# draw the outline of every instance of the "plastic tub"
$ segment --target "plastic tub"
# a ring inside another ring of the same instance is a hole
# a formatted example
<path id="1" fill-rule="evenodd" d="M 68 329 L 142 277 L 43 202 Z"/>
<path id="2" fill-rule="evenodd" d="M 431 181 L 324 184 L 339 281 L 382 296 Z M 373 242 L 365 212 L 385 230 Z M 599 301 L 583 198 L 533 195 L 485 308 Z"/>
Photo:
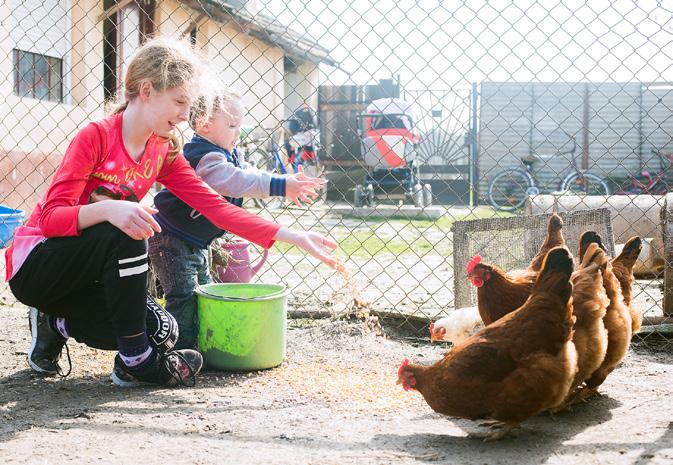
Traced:
<path id="1" fill-rule="evenodd" d="M 250 283 L 216 283 L 200 286 L 197 290 L 199 329 L 198 345 L 207 367 L 228 371 L 251 371 L 275 367 L 282 363 L 286 350 L 287 304 L 288 289 L 281 285 Z"/>
<path id="2" fill-rule="evenodd" d="M 11 240 L 15 229 L 22 224 L 25 216 L 24 211 L 10 208 L 10 207 L 4 205 L 0 205 L 0 248 L 3 248 L 7 246 Z"/>

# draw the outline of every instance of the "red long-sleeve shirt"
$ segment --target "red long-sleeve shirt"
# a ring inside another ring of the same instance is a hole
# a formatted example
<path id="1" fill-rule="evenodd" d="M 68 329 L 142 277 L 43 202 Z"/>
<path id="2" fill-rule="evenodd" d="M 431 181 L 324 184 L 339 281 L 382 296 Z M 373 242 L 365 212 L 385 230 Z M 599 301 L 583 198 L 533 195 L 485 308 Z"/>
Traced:
<path id="1" fill-rule="evenodd" d="M 181 154 L 171 161 L 167 161 L 168 144 L 165 140 L 153 135 L 147 143 L 144 153 L 136 163 L 125 149 L 122 138 L 122 124 L 123 112 L 89 124 L 78 133 L 69 146 L 44 198 L 39 202 L 26 224 L 16 229 L 12 245 L 5 251 L 7 280 L 14 276 L 34 247 L 47 237 L 76 236 L 81 233 L 77 227 L 79 208 L 88 203 L 93 191 L 101 186 L 110 191 L 123 193 L 125 198 L 131 193 L 138 199 L 142 199 L 155 181 L 159 181 L 179 198 L 202 214 L 217 226 L 265 248 L 270 248 L 280 225 L 265 220 L 227 202 L 200 179 Z"/>

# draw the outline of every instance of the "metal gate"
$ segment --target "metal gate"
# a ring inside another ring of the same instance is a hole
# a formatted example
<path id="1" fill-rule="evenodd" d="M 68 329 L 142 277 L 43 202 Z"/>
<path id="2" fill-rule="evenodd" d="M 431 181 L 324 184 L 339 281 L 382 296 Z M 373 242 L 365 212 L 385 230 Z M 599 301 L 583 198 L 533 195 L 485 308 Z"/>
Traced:
<path id="1" fill-rule="evenodd" d="M 456 89 L 434 90 L 430 89 L 412 90 L 403 89 L 400 95 L 403 99 L 414 103 L 417 113 L 417 126 L 421 134 L 421 141 L 418 148 L 418 156 L 420 160 L 421 179 L 432 186 L 433 196 L 437 203 L 470 205 L 472 159 L 475 153 L 470 144 L 471 133 L 477 129 L 470 127 L 474 110 L 472 103 L 472 91 L 468 89 Z"/>

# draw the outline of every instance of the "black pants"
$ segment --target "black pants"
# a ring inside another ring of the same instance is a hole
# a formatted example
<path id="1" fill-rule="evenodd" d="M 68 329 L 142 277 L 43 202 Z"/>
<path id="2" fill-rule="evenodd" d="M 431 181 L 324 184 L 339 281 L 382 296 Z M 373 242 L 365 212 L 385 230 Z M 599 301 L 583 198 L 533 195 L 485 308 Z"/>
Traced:
<path id="1" fill-rule="evenodd" d="M 114 226 L 106 222 L 85 229 L 80 236 L 51 238 L 45 240 L 32 251 L 17 273 L 9 282 L 11 290 L 18 300 L 47 314 L 67 318 L 69 332 L 76 340 L 92 347 L 111 350 L 117 348 L 117 338 L 145 332 L 147 263 L 147 242 L 132 239 Z"/>

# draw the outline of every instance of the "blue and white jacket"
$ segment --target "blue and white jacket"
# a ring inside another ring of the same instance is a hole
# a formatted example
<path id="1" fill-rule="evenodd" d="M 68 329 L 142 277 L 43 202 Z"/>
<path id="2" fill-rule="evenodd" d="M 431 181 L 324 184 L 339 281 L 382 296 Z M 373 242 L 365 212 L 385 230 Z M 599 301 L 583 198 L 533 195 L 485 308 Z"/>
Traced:
<path id="1" fill-rule="evenodd" d="M 259 170 L 245 162 L 237 150 L 229 152 L 196 133 L 190 142 L 185 145 L 183 151 L 185 157 L 195 171 L 207 184 L 231 203 L 240 207 L 243 202 L 243 197 L 262 198 L 273 196 L 285 196 L 286 180 L 284 176 L 279 176 Z M 164 188 L 154 197 L 154 203 L 159 212 L 154 216 L 162 228 L 162 232 L 168 233 L 185 241 L 194 247 L 204 249 L 215 239 L 223 235 L 225 231 L 218 228 L 195 210 Z"/>

